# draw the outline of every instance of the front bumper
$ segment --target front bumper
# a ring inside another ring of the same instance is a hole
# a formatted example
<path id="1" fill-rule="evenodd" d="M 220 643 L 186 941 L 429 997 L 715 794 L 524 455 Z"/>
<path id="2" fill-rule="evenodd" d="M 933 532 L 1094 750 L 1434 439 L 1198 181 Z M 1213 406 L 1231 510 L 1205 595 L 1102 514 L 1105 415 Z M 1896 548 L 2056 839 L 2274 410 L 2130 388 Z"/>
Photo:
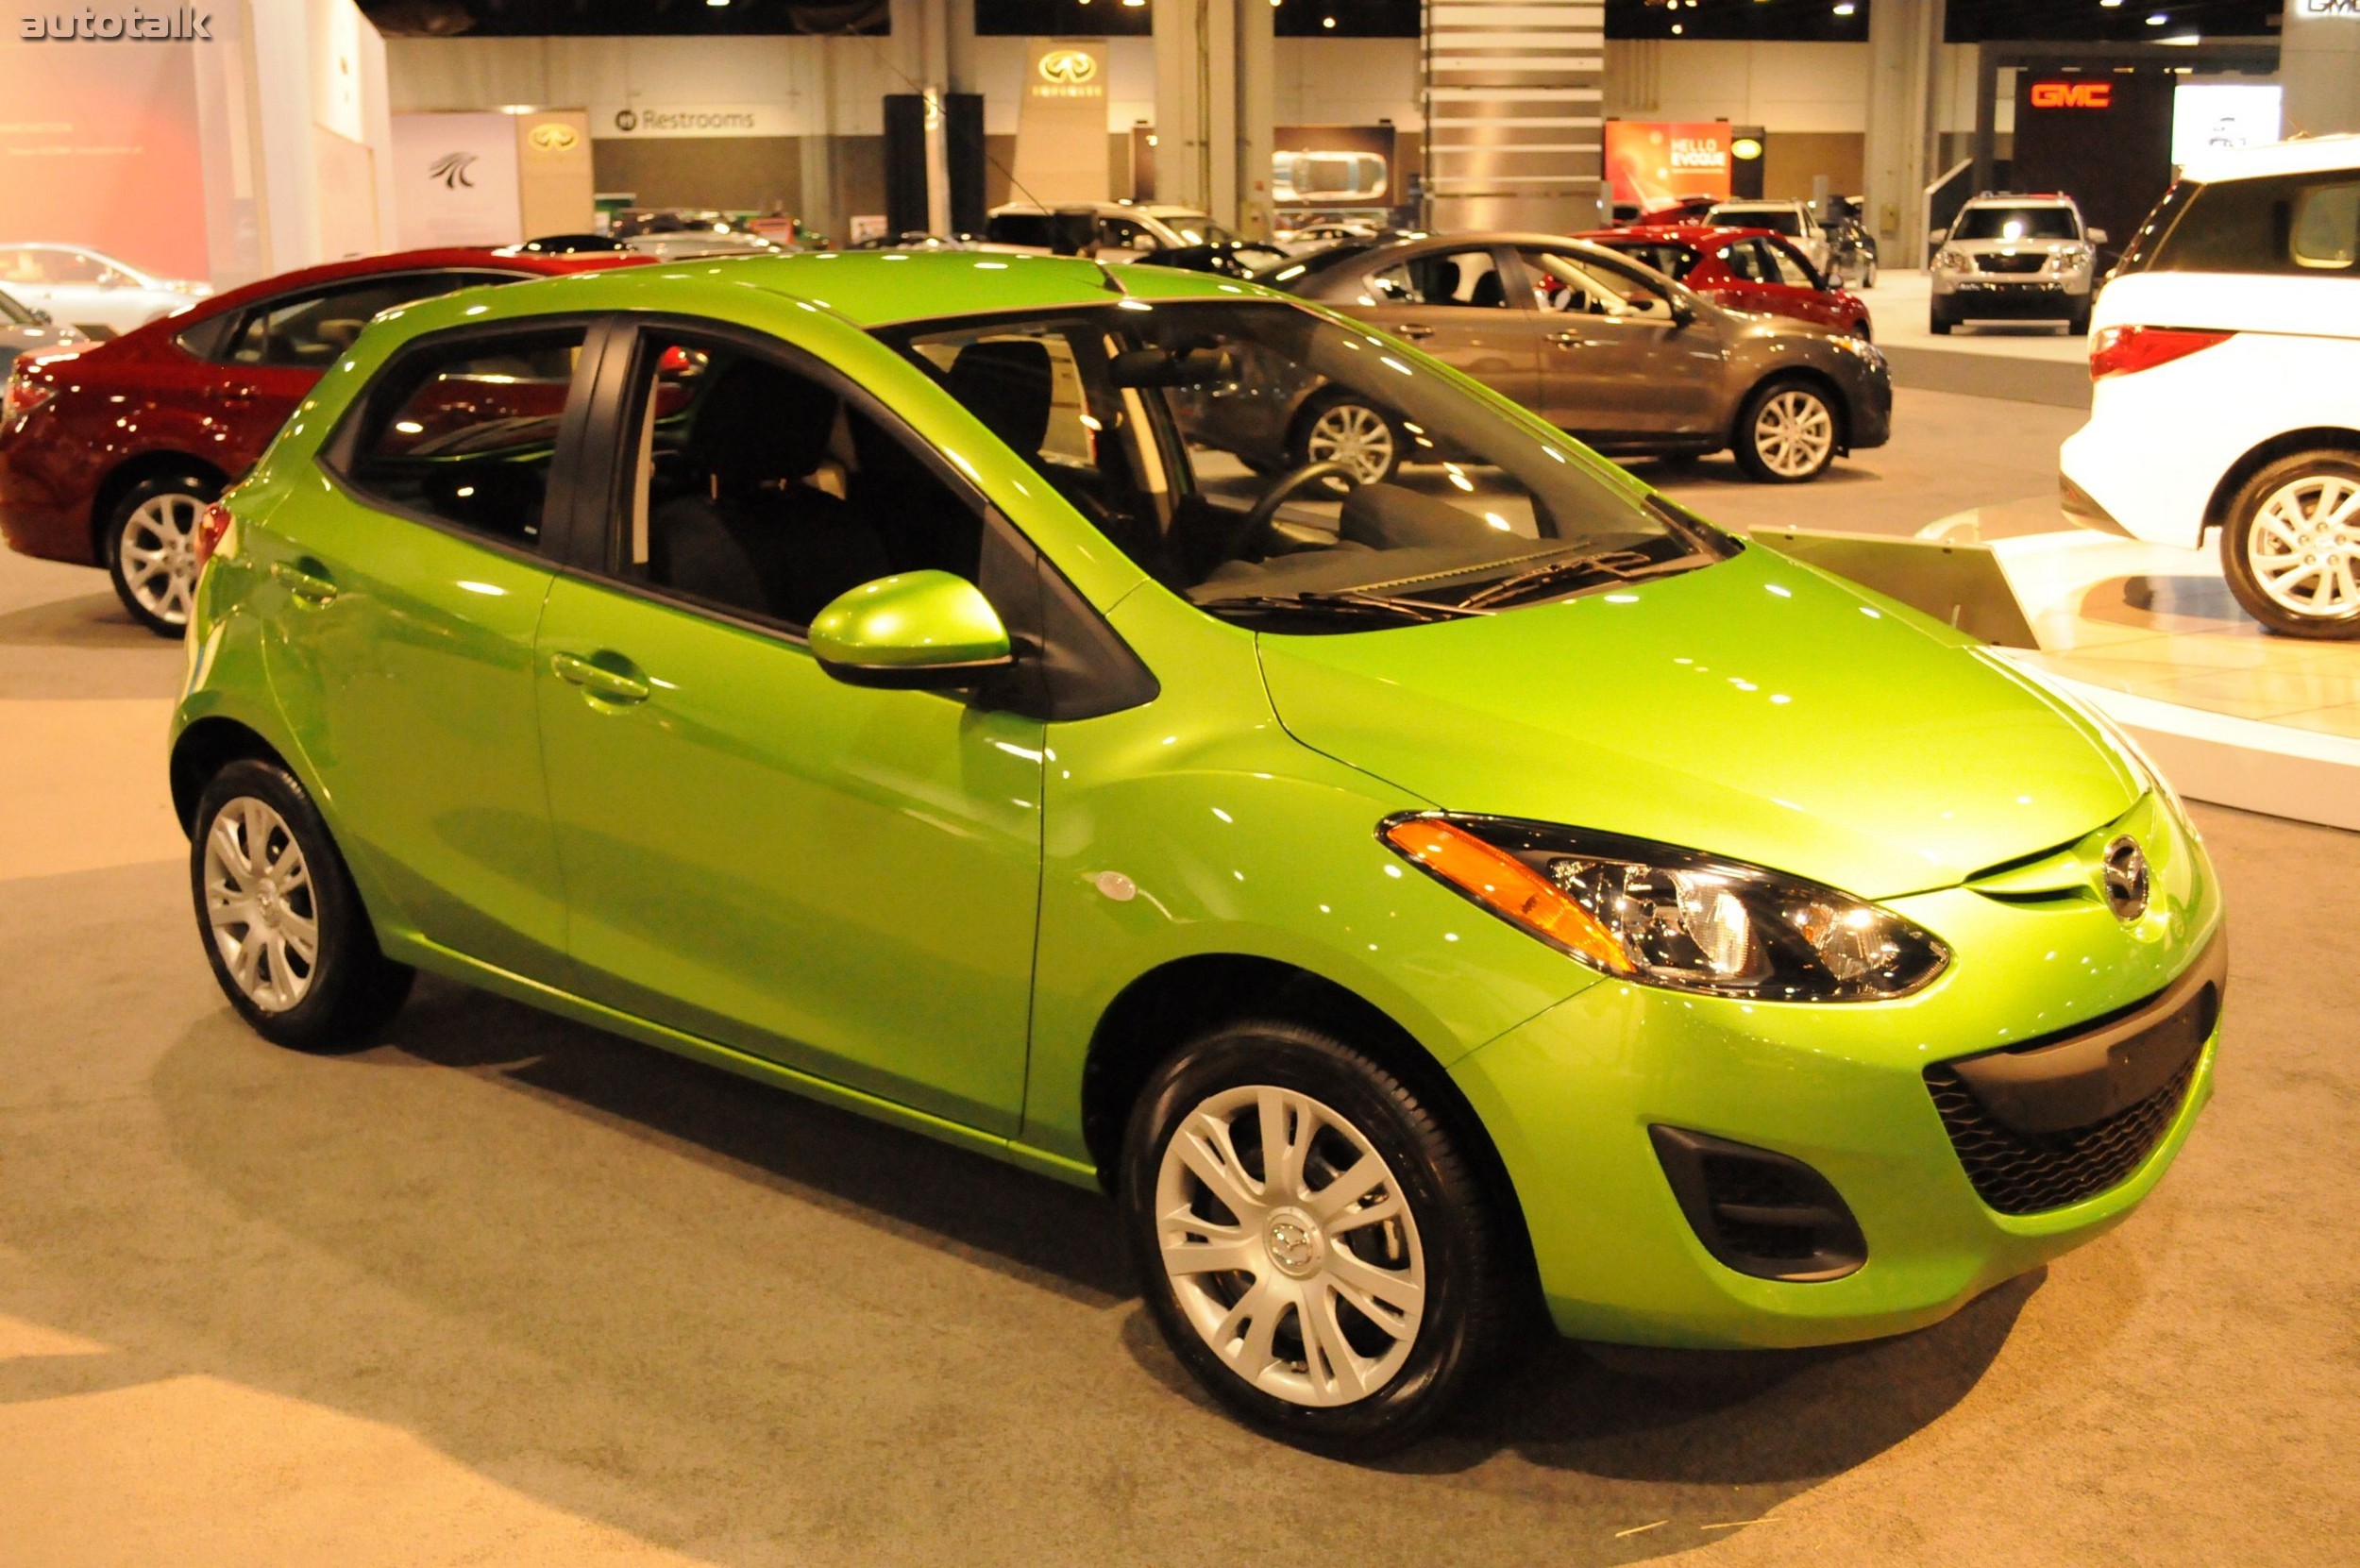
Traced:
<path id="1" fill-rule="evenodd" d="M 2127 926 L 2093 899 L 2033 909 L 1959 887 L 1890 902 L 1951 945 L 1954 967 L 1924 993 L 1896 1003 L 1843 1005 L 1747 1003 L 1604 980 L 1459 1061 L 1452 1074 L 1491 1131 L 1521 1201 L 1551 1315 L 1563 1334 L 1599 1340 L 1698 1347 L 1787 1347 L 1874 1338 L 1936 1323 L 1981 1292 L 2085 1242 L 2125 1218 L 2162 1178 L 2210 1093 L 2219 1024 L 2208 1032 L 2166 1123 L 2116 1184 L 2062 1206 L 2002 1214 L 1980 1196 L 1930 1085 L 1927 1068 L 2077 1027 L 2163 992 L 2204 953 L 2219 931 L 2218 895 L 2201 851 L 2149 798 L 2118 825 L 2154 846 L 2155 907 Z M 1759 1277 L 1719 1262 L 1685 1214 L 1649 1134 L 1658 1125 L 1683 1129 L 1798 1159 L 1831 1184 L 1865 1239 L 1866 1262 L 1836 1278 L 1798 1281 Z"/>
<path id="2" fill-rule="evenodd" d="M 2059 278 L 1970 274 L 1953 275 L 1939 273 L 1932 275 L 1931 296 L 1934 304 L 1954 319 L 2000 318 L 2065 318 L 2090 304 L 2089 280 Z"/>

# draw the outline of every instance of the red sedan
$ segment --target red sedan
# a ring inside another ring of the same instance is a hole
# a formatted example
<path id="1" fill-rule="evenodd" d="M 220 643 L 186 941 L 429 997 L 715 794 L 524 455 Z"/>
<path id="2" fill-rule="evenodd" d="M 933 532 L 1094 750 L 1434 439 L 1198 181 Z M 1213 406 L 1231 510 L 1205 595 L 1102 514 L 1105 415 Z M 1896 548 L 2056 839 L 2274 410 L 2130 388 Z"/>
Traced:
<path id="1" fill-rule="evenodd" d="M 1660 224 L 1593 231 L 1575 236 L 1609 247 L 1668 275 L 1728 308 L 1793 317 L 1853 332 L 1865 340 L 1872 333 L 1868 307 L 1857 295 L 1820 276 L 1799 251 L 1784 238 L 1767 229 L 1727 228 L 1692 224 Z"/>
<path id="2" fill-rule="evenodd" d="M 468 248 L 421 250 L 330 263 L 250 283 L 102 344 L 21 358 L 0 401 L 0 534 L 19 553 L 107 568 L 126 609 L 160 635 L 178 636 L 185 626 L 195 572 L 194 531 L 203 508 L 249 467 L 295 408 L 378 312 L 413 300 L 474 286 L 647 261 L 629 254 L 548 255 Z"/>

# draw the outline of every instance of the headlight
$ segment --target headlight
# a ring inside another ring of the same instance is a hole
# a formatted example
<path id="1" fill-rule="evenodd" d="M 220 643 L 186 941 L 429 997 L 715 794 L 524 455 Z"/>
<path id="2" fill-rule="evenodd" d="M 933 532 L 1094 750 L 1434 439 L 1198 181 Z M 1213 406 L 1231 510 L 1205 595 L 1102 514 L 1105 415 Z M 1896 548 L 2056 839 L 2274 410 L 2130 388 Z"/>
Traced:
<path id="1" fill-rule="evenodd" d="M 1935 255 L 1932 264 L 1937 271 L 1966 271 L 1972 269 L 1972 260 L 1962 251 L 1946 246 Z"/>
<path id="2" fill-rule="evenodd" d="M 1934 936 L 1895 913 L 1827 886 L 1767 869 L 1649 841 L 1507 818 L 1430 814 L 1391 818 L 1379 831 L 1388 846 L 1471 901 L 1587 965 L 1636 983 L 1769 1001 L 1829 1002 L 1882 1000 L 1907 995 L 1928 985 L 1947 965 L 1948 953 Z"/>

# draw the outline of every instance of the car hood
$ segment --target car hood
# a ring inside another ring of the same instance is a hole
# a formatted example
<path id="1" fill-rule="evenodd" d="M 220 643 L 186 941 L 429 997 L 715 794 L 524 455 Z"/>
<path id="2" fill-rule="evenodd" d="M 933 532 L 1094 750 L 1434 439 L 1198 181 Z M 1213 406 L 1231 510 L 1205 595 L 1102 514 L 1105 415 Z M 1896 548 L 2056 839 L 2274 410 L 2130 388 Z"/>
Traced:
<path id="1" fill-rule="evenodd" d="M 1979 871 L 2077 838 L 2122 815 L 2144 787 L 2112 744 L 2047 692 L 1935 622 L 1754 545 L 1720 565 L 1627 588 L 1443 623 L 1333 636 L 1264 634 L 1258 641 L 1269 691 L 1281 722 L 1301 742 L 1448 809 L 1558 822 L 1670 842 L 1810 877 L 1873 900 L 1956 885 Z"/>

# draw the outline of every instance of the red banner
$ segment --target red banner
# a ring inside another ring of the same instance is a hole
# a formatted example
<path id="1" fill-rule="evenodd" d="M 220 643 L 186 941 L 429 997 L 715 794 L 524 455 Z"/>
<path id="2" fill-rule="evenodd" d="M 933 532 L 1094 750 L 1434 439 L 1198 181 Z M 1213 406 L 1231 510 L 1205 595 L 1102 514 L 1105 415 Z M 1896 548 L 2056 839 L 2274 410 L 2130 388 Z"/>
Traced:
<path id="1" fill-rule="evenodd" d="M 1670 123 L 1610 121 L 1605 125 L 1604 156 L 1613 203 L 1652 212 L 1692 195 L 1727 200 L 1731 193 L 1731 127 L 1728 122 Z"/>

